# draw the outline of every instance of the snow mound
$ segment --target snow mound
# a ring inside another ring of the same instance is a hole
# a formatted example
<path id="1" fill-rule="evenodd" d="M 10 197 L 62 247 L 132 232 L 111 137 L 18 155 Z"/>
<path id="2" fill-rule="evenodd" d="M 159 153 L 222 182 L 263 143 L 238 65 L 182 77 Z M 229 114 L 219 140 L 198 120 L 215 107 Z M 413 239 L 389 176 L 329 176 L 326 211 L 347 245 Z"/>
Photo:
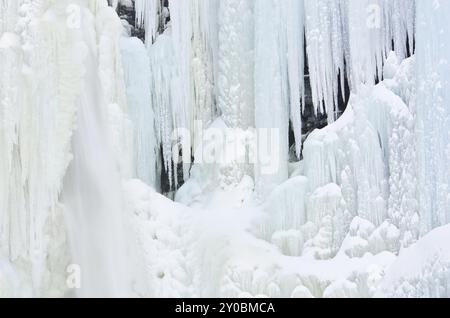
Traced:
<path id="1" fill-rule="evenodd" d="M 448 244 L 450 237 L 450 226 L 446 226 L 435 229 L 409 248 L 402 251 L 397 259 L 391 266 L 387 268 L 385 277 L 381 286 L 377 294 L 378 297 L 410 297 L 415 298 L 434 297 L 449 297 L 450 293 L 450 248 Z"/>

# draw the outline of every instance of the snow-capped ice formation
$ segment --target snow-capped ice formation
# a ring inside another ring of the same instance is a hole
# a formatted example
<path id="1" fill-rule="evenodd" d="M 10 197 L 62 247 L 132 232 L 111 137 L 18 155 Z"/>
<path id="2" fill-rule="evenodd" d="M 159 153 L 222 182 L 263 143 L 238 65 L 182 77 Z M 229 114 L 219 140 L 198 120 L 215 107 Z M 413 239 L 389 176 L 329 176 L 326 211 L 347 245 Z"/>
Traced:
<path id="1" fill-rule="evenodd" d="M 447 243 L 449 239 L 449 227 L 445 226 L 432 231 L 424 237 L 416 244 L 404 251 L 386 272 L 386 276 L 377 294 L 378 297 L 397 297 L 424 298 L 448 297 L 449 293 L 449 276 L 450 252 Z"/>
<path id="2" fill-rule="evenodd" d="M 394 239 L 407 246 L 417 240 L 419 233 L 419 218 L 416 191 L 414 135 L 414 118 L 409 109 L 399 97 L 387 89 L 384 82 L 372 88 L 367 87 L 357 95 L 352 96 L 350 103 L 342 117 L 330 126 L 312 133 L 304 144 L 303 176 L 294 177 L 274 191 L 268 201 L 267 210 L 269 215 L 263 226 L 263 237 L 268 240 L 284 241 L 302 245 L 294 254 L 300 250 L 320 259 L 333 257 L 339 250 L 351 228 L 352 220 L 358 218 L 366 221 L 373 229 L 364 239 L 368 240 L 369 236 L 379 227 L 382 235 L 385 227 L 397 235 Z M 372 242 L 366 241 L 364 245 L 369 247 Z M 399 246 L 387 250 L 398 251 Z"/>

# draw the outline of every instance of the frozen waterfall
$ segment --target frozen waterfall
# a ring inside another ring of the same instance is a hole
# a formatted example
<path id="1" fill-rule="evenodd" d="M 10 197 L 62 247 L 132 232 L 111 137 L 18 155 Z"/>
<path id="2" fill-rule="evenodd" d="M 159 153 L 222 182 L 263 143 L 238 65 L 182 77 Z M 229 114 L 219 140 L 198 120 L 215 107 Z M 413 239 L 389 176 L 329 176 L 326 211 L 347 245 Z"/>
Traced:
<path id="1" fill-rule="evenodd" d="M 127 266 L 130 256 L 126 251 L 127 238 L 125 234 L 123 213 L 124 205 L 120 177 L 114 155 L 110 147 L 107 135 L 107 118 L 103 108 L 104 102 L 100 93 L 102 89 L 97 73 L 98 65 L 93 47 L 86 46 L 80 53 L 84 58 L 84 79 L 77 112 L 77 121 L 72 144 L 73 159 L 64 180 L 64 187 L 62 193 L 62 203 L 65 207 L 65 218 L 71 254 L 71 262 L 79 266 L 81 279 L 80 289 L 76 291 L 76 295 L 82 297 L 97 297 L 102 296 L 115 297 L 131 295 L 131 268 Z"/>
<path id="2" fill-rule="evenodd" d="M 450 0 L 0 0 L 0 297 L 258 297 L 450 297 L 450 252 L 448 241 L 450 230 L 450 68 Z"/>

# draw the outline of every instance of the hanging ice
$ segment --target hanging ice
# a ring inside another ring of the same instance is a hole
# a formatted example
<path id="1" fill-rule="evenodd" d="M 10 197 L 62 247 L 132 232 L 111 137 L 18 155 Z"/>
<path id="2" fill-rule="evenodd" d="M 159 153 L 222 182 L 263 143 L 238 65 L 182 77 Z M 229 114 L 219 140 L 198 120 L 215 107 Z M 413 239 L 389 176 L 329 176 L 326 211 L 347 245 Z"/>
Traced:
<path id="1" fill-rule="evenodd" d="M 257 135 L 258 162 L 255 166 L 255 177 L 257 192 L 263 197 L 267 195 L 278 185 L 285 181 L 288 177 L 287 165 L 289 148 L 288 140 L 289 128 L 289 119 L 291 119 L 294 128 L 297 145 L 296 150 L 300 155 L 301 141 L 301 105 L 303 89 L 303 44 L 303 9 L 301 1 L 287 1 L 283 3 L 269 0 L 255 2 L 255 93 L 255 124 Z M 273 171 L 268 171 L 264 165 L 268 161 L 273 164 Z"/>
<path id="2" fill-rule="evenodd" d="M 66 21 L 67 0 L 49 7 L 46 1 L 37 2 L 23 1 L 20 6 L 20 19 L 17 21 L 19 6 L 17 1 L 2 1 L 1 14 L 6 13 L 7 32 L 0 35 L 1 74 L 0 103 L 0 123 L 1 127 L 0 140 L 1 153 L 0 164 L 1 185 L 0 194 L 0 249 L 14 261 L 20 258 L 29 268 L 37 294 L 43 284 L 43 274 L 47 265 L 49 240 L 48 226 L 56 226 L 59 213 L 58 196 L 61 190 L 63 177 L 71 159 L 70 142 L 74 125 L 76 105 L 82 77 L 80 52 L 84 51 L 80 38 L 81 30 L 70 26 Z M 2 23 L 2 30 L 6 25 Z"/>
<path id="3" fill-rule="evenodd" d="M 161 25 L 161 0 L 135 0 L 136 21 L 138 26 L 145 28 L 146 34 L 146 42 L 149 46 L 154 42 L 158 33 L 159 29 Z"/>
<path id="4" fill-rule="evenodd" d="M 157 155 L 159 152 L 156 141 L 155 119 L 152 100 L 150 66 L 148 55 L 144 45 L 138 38 L 122 38 L 121 43 L 125 81 L 127 89 L 128 108 L 134 129 L 134 148 L 135 152 L 134 159 L 136 163 L 135 176 L 152 186 L 156 187 L 157 183 L 156 171 Z"/>
<path id="5" fill-rule="evenodd" d="M 394 49 L 401 60 L 414 51 L 414 33 L 415 1 L 411 0 L 374 1 L 366 0 L 306 0 L 305 4 L 306 16 L 306 29 L 307 49 L 314 106 L 317 110 L 329 113 L 329 122 L 333 122 L 337 117 L 337 109 L 339 93 L 344 97 L 345 77 L 348 77 L 351 90 L 356 91 L 361 83 L 372 84 L 383 79 L 383 65 L 390 51 Z"/>
<path id="6" fill-rule="evenodd" d="M 126 102 L 123 98 L 124 89 L 121 85 L 121 65 L 110 62 L 121 60 L 114 57 L 118 42 L 113 42 L 120 34 L 114 33 L 120 23 L 112 10 L 107 9 L 105 1 L 20 1 L 2 1 L 1 5 L 0 66 L 1 71 L 0 80 L 0 145 L 2 149 L 0 159 L 0 174 L 2 181 L 0 187 L 0 253 L 7 256 L 13 262 L 21 262 L 25 271 L 32 277 L 33 292 L 37 296 L 44 295 L 48 286 L 57 282 L 49 279 L 45 272 L 51 269 L 56 276 L 62 268 L 53 268 L 57 259 L 58 266 L 69 260 L 63 255 L 55 255 L 65 244 L 62 217 L 63 208 L 59 202 L 59 198 L 68 166 L 73 159 L 71 143 L 78 107 L 83 89 L 82 83 L 87 77 L 84 66 L 87 43 L 100 53 L 92 63 L 89 71 L 102 78 L 103 87 L 99 92 L 97 107 L 105 106 L 97 115 L 105 114 L 103 121 L 108 123 L 110 108 L 105 107 L 109 103 L 120 105 L 120 114 L 126 110 Z M 119 139 L 109 136 L 110 126 L 107 134 L 101 136 L 104 143 L 118 144 L 127 138 L 126 128 L 118 131 Z M 102 11 L 102 20 L 116 21 L 104 29 L 105 33 L 95 33 L 95 22 L 100 22 L 100 18 L 96 20 L 93 16 Z M 117 157 L 113 156 L 109 159 L 114 168 Z M 77 17 L 84 21 L 82 28 L 78 23 Z M 86 112 L 95 112 L 94 108 L 88 108 Z M 107 166 L 106 161 L 100 164 Z M 120 121 L 126 121 L 124 116 Z"/>
<path id="7" fill-rule="evenodd" d="M 305 0 L 305 7 L 306 17 L 305 21 L 307 50 L 309 65 L 309 70 L 313 102 L 317 110 L 329 114 L 329 122 L 333 122 L 337 117 L 337 110 L 339 89 L 344 90 L 345 85 L 344 81 L 346 71 L 344 58 L 348 50 L 345 46 L 346 28 L 344 24 L 345 10 L 344 3 L 340 0 L 336 1 L 332 0 Z"/>

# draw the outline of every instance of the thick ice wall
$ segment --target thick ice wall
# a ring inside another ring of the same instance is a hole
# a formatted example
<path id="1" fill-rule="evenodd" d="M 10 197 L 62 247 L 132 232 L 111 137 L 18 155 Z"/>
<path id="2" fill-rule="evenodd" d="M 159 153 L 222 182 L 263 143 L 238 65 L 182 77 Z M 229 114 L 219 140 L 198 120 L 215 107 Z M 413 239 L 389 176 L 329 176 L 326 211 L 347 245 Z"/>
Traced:
<path id="1" fill-rule="evenodd" d="M 50 4 L 46 1 L 36 2 L 22 1 L 20 7 L 20 19 L 18 24 L 9 27 L 15 31 L 10 35 L 17 40 L 0 49 L 2 57 L 1 68 L 6 68 L 7 72 L 2 72 L 2 87 L 0 91 L 2 126 L 1 142 L 2 152 L 0 168 L 3 182 L 0 201 L 1 247 L 12 261 L 22 257 L 31 267 L 35 292 L 39 294 L 46 265 L 49 238 L 52 236 L 47 227 L 62 226 L 57 221 L 58 210 L 57 205 L 63 177 L 72 157 L 70 146 L 81 79 L 83 75 L 81 66 L 84 48 L 81 38 L 81 31 L 66 21 L 68 0 Z M 1 43 L 6 39 L 3 33 Z"/>
<path id="2" fill-rule="evenodd" d="M 2 32 L 0 41 L 1 69 L 0 81 L 1 121 L 0 145 L 3 150 L 0 159 L 0 173 L 2 180 L 0 206 L 0 249 L 13 262 L 21 262 L 23 271 L 32 277 L 33 293 L 38 296 L 46 294 L 50 284 L 62 284 L 56 288 L 65 289 L 63 275 L 67 255 L 64 251 L 65 236 L 59 199 L 64 177 L 72 158 L 71 139 L 75 128 L 76 114 L 86 73 L 83 65 L 88 45 L 95 46 L 95 66 L 101 69 L 100 76 L 111 78 L 103 82 L 104 86 L 98 93 L 103 94 L 101 100 L 120 105 L 120 117 L 126 111 L 126 104 L 121 86 L 121 71 L 116 48 L 121 31 L 119 19 L 107 8 L 106 1 L 20 1 L 13 3 L 2 1 L 8 5 L 8 33 Z M 97 50 L 96 22 L 108 25 L 98 39 L 101 43 Z M 108 134 L 103 141 L 111 144 L 115 139 Z M 121 141 L 128 135 L 124 128 L 119 133 Z M 107 119 L 109 108 L 101 110 Z M 51 280 L 47 273 L 48 269 L 55 275 Z M 120 160 L 114 155 L 110 160 Z M 98 12 L 98 21 L 94 18 Z"/>

